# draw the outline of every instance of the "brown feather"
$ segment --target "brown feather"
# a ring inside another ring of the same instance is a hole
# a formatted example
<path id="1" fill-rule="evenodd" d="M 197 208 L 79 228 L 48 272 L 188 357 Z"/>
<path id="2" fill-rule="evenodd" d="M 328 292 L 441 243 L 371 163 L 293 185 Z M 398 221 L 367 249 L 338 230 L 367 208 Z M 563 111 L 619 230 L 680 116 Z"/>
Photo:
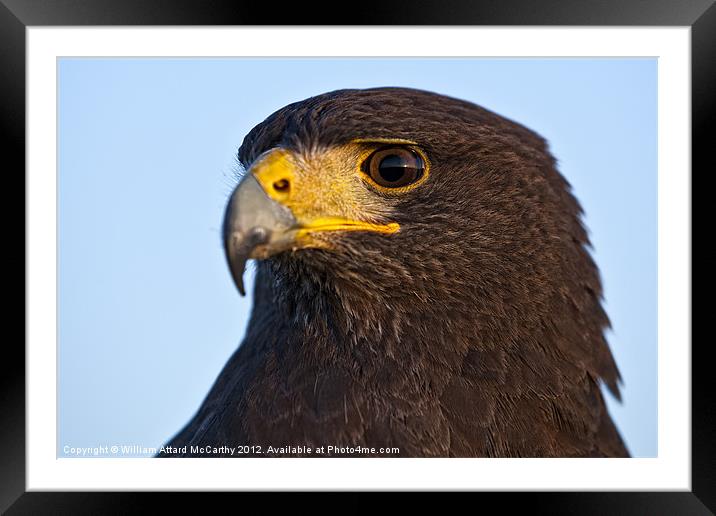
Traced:
<path id="1" fill-rule="evenodd" d="M 350 233 L 338 240 L 334 250 L 309 249 L 277 255 L 258 264 L 252 317 L 244 341 L 226 365 L 195 417 L 170 441 L 170 446 L 240 444 L 270 446 L 292 445 L 397 446 L 401 456 L 577 457 L 629 456 L 608 413 L 599 387 L 603 382 L 617 398 L 620 376 L 603 333 L 610 323 L 601 305 L 602 291 L 598 271 L 588 251 L 588 236 L 581 222 L 581 209 L 541 137 L 520 125 L 473 104 L 427 92 L 396 88 L 334 91 L 284 107 L 252 130 L 239 150 L 239 160 L 247 167 L 265 150 L 280 145 L 297 150 L 344 143 L 356 138 L 406 138 L 417 142 L 431 158 L 431 179 L 408 195 L 389 200 L 402 230 L 389 239 L 368 233 Z"/>

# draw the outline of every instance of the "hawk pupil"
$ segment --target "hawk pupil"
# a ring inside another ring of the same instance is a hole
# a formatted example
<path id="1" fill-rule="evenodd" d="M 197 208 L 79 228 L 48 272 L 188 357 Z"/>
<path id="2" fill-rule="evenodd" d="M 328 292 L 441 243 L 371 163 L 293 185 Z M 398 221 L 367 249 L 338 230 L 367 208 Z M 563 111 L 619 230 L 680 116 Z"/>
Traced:
<path id="1" fill-rule="evenodd" d="M 402 156 L 394 155 L 389 155 L 382 159 L 379 165 L 379 173 L 384 180 L 388 182 L 395 182 L 401 179 L 405 174 L 408 165 Z"/>

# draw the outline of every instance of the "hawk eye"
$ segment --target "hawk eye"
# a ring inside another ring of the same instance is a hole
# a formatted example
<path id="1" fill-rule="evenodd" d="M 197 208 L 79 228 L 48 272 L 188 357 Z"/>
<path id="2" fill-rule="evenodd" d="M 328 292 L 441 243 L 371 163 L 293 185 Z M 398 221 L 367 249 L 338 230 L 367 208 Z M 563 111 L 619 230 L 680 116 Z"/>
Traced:
<path id="1" fill-rule="evenodd" d="M 425 169 L 424 161 L 421 156 L 411 149 L 403 147 L 391 147 L 378 150 L 371 154 L 363 164 L 362 169 L 378 185 L 385 188 L 400 188 L 415 182 L 421 178 Z"/>

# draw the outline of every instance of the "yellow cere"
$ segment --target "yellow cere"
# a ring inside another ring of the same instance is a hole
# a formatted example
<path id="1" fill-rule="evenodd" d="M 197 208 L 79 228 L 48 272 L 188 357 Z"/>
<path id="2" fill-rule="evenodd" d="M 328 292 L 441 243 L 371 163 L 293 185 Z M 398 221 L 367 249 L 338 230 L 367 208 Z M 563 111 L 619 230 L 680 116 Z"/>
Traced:
<path id="1" fill-rule="evenodd" d="M 334 231 L 367 231 L 389 234 L 399 231 L 400 227 L 396 222 L 383 222 L 390 219 L 390 205 L 374 193 L 365 188 L 363 175 L 358 169 L 366 151 L 366 144 L 356 143 L 298 153 L 282 148 L 275 148 L 260 156 L 249 171 L 254 175 L 269 197 L 290 209 L 299 225 L 295 238 L 300 247 L 315 246 L 324 247 L 326 243 L 320 241 L 320 233 Z"/>

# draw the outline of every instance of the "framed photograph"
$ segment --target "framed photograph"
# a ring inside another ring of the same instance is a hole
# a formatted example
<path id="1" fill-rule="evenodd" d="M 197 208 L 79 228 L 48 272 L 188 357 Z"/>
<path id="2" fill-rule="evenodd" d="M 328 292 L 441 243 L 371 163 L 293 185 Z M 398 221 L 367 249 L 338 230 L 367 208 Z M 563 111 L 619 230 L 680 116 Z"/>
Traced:
<path id="1" fill-rule="evenodd" d="M 713 398 L 705 351 L 691 340 L 691 169 L 714 169 L 706 130 L 714 114 L 716 8 L 711 1 L 661 2 L 644 8 L 550 2 L 538 13 L 515 2 L 438 5 L 417 12 L 388 7 L 351 25 L 284 12 L 278 18 L 232 5 L 133 9 L 115 2 L 3 2 L 3 64 L 9 91 L 2 101 L 10 151 L 25 171 L 25 341 L 9 341 L 5 369 L 2 504 L 9 514 L 105 512 L 109 506 L 131 513 L 133 491 L 522 491 L 549 513 L 708 514 L 714 507 Z"/>

